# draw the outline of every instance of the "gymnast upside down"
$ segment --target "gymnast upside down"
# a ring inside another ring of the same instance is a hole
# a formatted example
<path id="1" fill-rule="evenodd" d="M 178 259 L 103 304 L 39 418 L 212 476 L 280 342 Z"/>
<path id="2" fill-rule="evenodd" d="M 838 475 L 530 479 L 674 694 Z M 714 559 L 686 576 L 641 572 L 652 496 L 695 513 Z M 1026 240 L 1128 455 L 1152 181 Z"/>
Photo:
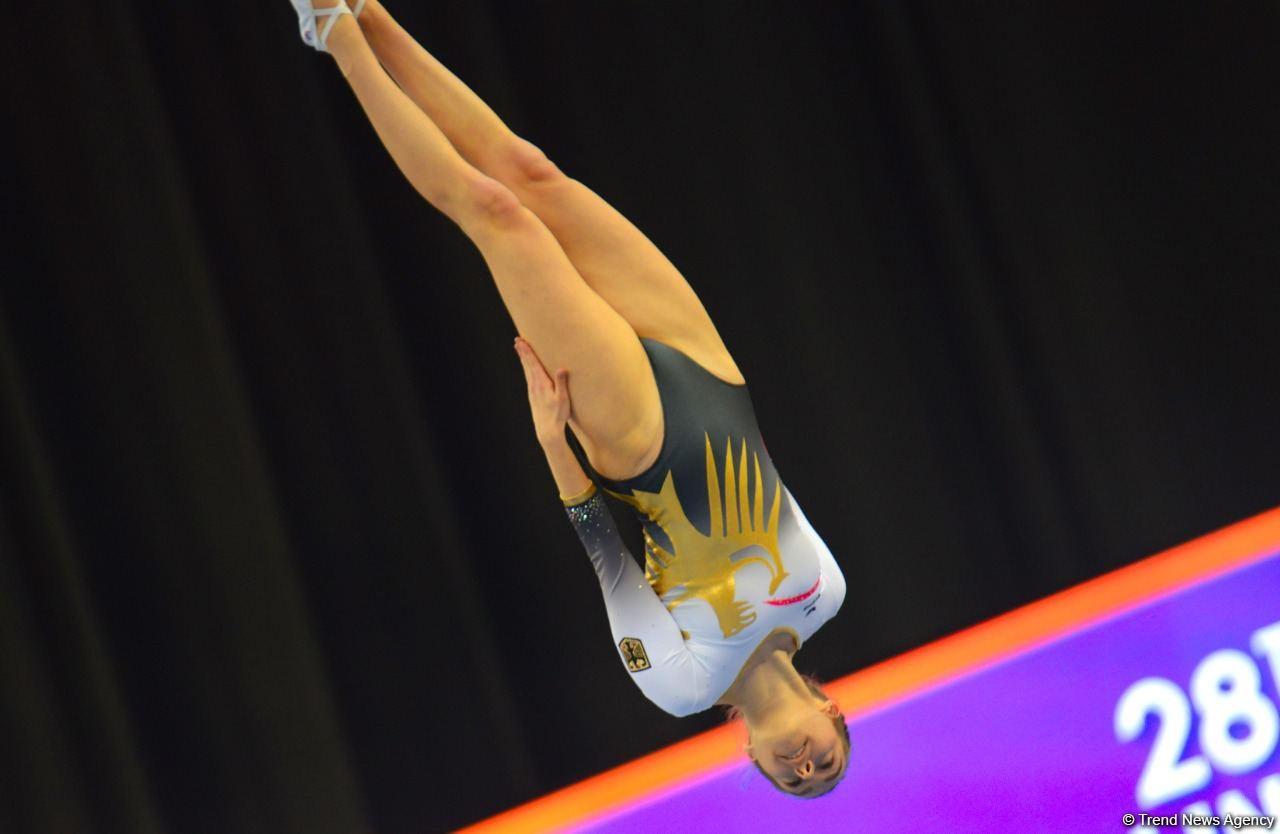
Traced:
<path id="1" fill-rule="evenodd" d="M 480 250 L 519 333 L 515 346 L 525 372 L 535 429 L 565 506 L 600 581 L 614 643 L 624 667 L 645 696 L 669 713 L 682 717 L 722 704 L 747 724 L 747 754 L 777 788 L 794 796 L 815 797 L 832 789 L 848 770 L 849 734 L 839 707 L 793 667 L 792 656 L 839 608 L 846 592 L 842 572 L 780 479 L 760 435 L 745 381 L 700 301 L 682 275 L 644 235 L 593 191 L 561 172 L 539 149 L 514 134 L 484 102 L 404 31 L 377 0 L 360 0 L 351 11 L 342 0 L 292 0 L 305 42 L 333 56 L 390 155 L 416 190 L 464 231 Z M 645 532 L 644 573 L 619 538 L 599 487 L 635 508 Z M 596 477 L 589 477 L 566 439 L 568 424 Z"/>

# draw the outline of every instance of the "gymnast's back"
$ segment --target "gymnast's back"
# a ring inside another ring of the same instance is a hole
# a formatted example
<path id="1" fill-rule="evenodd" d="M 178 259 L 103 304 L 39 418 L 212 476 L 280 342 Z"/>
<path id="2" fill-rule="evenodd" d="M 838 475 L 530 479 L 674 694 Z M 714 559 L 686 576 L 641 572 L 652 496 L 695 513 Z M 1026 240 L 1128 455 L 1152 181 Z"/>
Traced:
<path id="1" fill-rule="evenodd" d="M 680 717 L 702 711 L 718 703 L 757 647 L 775 632 L 790 633 L 797 648 L 838 611 L 845 594 L 845 581 L 837 563 L 779 477 L 761 438 L 747 386 L 724 382 L 673 346 L 642 338 L 662 401 L 665 438 L 653 466 L 631 478 L 615 482 L 593 473 L 602 489 L 635 509 L 644 530 L 645 564 L 643 573 L 618 536 L 609 511 L 595 486 L 568 502 L 568 514 L 590 556 L 603 590 L 614 643 L 624 666 L 645 695 L 663 710 Z"/>

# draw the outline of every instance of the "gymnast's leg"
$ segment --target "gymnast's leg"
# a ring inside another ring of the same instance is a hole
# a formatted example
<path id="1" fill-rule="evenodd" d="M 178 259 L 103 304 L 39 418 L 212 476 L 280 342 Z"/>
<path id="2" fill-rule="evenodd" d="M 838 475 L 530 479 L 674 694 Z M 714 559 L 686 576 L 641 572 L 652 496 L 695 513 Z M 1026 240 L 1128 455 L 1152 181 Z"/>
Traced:
<path id="1" fill-rule="evenodd" d="M 645 235 L 590 189 L 562 173 L 539 149 L 514 134 L 482 100 L 401 28 L 378 0 L 367 0 L 358 20 L 379 60 L 411 99 L 439 126 L 459 152 L 477 168 L 507 186 L 553 233 L 581 276 L 642 336 L 651 337 L 680 348 L 722 378 L 737 383 L 743 379 L 702 304 L 680 272 Z"/>
<path id="2" fill-rule="evenodd" d="M 656 451 L 661 435 L 661 407 L 651 368 L 633 329 L 584 282 L 556 240 L 535 214 L 522 205 L 509 188 L 466 163 L 436 125 L 401 90 L 383 70 L 351 15 L 340 16 L 328 36 L 327 46 L 391 156 L 418 193 L 457 224 L 479 248 L 492 273 L 501 296 L 516 325 L 549 367 L 568 368 L 574 389 L 573 414 L 575 430 L 594 466 L 605 476 L 619 478 L 636 474 Z"/>

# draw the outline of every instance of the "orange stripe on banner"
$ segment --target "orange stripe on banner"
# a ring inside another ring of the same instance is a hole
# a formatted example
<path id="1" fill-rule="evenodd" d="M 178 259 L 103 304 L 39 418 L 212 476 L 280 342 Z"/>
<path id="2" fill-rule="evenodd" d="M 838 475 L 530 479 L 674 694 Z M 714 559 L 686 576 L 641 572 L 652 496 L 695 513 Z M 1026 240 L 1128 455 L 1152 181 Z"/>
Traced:
<path id="1" fill-rule="evenodd" d="M 1159 597 L 1258 560 L 1280 547 L 1280 512 L 1277 508 L 1014 610 L 822 686 L 850 719 L 903 699 L 915 693 Z M 463 829 L 470 834 L 546 832 L 585 821 L 627 803 L 740 760 L 745 737 L 739 725 L 727 725 L 703 733 Z"/>

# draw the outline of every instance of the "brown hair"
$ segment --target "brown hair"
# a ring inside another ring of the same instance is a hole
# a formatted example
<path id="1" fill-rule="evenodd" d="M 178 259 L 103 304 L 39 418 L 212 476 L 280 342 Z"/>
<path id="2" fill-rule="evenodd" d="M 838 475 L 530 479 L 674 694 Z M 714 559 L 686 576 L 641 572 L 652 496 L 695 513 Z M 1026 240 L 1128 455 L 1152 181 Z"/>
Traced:
<path id="1" fill-rule="evenodd" d="M 842 711 L 831 718 L 833 726 L 842 741 L 846 762 L 845 772 L 847 773 L 850 744 L 848 728 Z M 825 794 L 819 794 L 812 796 L 801 796 L 790 791 L 781 786 L 774 777 L 767 772 L 753 755 L 752 760 L 758 770 L 779 790 L 791 796 L 808 799 L 817 798 Z M 802 678 L 814 696 L 823 700 L 829 700 L 824 692 L 820 689 L 818 681 L 814 676 L 801 674 Z M 735 705 L 729 705 L 725 711 L 726 721 L 731 722 L 743 718 L 741 709 Z"/>

